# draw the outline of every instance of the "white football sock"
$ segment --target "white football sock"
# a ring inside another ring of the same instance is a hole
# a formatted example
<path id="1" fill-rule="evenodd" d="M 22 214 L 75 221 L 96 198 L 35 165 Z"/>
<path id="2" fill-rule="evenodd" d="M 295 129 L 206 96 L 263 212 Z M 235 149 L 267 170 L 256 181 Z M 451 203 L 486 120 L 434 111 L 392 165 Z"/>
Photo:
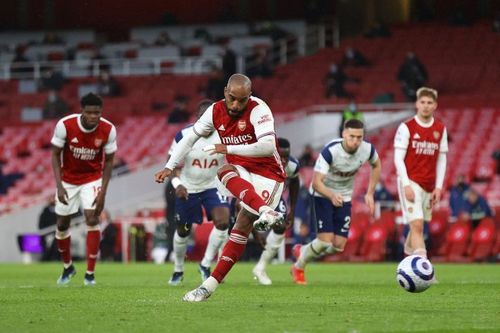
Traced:
<path id="1" fill-rule="evenodd" d="M 174 235 L 173 249 L 174 251 L 174 272 L 183 272 L 184 264 L 187 248 L 188 237 L 180 237 L 176 231 Z"/>
<path id="2" fill-rule="evenodd" d="M 214 227 L 213 227 L 211 232 L 209 238 L 206 250 L 203 258 L 200 264 L 205 267 L 210 267 L 211 263 L 215 256 L 225 243 L 228 238 L 228 233 L 227 229 L 225 230 L 220 230 Z"/>
<path id="3" fill-rule="evenodd" d="M 307 263 L 324 255 L 324 251 L 332 245 L 328 242 L 324 242 L 316 238 L 311 242 L 301 248 L 301 253 L 295 264 L 296 267 L 300 269 L 304 269 Z"/>
<path id="4" fill-rule="evenodd" d="M 205 288 L 211 292 L 214 292 L 217 287 L 218 287 L 219 283 L 214 277 L 211 276 L 205 280 L 202 284 L 201 286 Z"/>
<path id="5" fill-rule="evenodd" d="M 330 245 L 324 252 L 325 254 L 329 254 L 329 255 L 341 252 L 344 252 L 338 248 L 333 246 L 334 245 Z"/>
<path id="6" fill-rule="evenodd" d="M 276 234 L 272 229 L 268 235 L 266 239 L 266 245 L 264 250 L 261 255 L 259 260 L 256 266 L 257 269 L 261 270 L 265 270 L 266 267 L 277 254 L 279 249 L 284 241 L 285 235 L 283 234 Z"/>

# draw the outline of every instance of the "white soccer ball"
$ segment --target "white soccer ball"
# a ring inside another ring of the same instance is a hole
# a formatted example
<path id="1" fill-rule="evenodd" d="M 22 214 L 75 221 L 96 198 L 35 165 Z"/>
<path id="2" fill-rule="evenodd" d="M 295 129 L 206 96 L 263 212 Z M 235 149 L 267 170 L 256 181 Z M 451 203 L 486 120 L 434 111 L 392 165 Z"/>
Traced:
<path id="1" fill-rule="evenodd" d="M 416 293 L 424 291 L 430 287 L 434 278 L 434 268 L 429 260 L 419 256 L 414 255 L 404 258 L 397 267 L 397 273 L 396 278 L 400 286 L 409 292 Z"/>

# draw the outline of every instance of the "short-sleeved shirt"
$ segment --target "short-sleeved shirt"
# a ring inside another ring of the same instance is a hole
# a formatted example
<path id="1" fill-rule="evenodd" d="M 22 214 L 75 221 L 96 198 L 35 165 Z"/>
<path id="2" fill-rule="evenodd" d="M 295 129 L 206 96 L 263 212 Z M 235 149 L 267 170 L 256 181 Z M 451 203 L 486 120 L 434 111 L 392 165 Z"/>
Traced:
<path id="1" fill-rule="evenodd" d="M 405 162 L 408 178 L 421 186 L 426 192 L 432 192 L 435 188 L 437 164 L 439 153 L 445 153 L 448 151 L 447 134 L 446 128 L 443 123 L 434 118 L 429 124 L 422 123 L 415 117 L 399 125 L 394 141 L 394 148 L 406 150 Z"/>
<path id="2" fill-rule="evenodd" d="M 368 161 L 372 166 L 378 159 L 378 155 L 373 145 L 365 141 L 363 141 L 356 151 L 352 154 L 345 151 L 342 145 L 342 139 L 339 138 L 331 141 L 323 148 L 318 158 L 314 167 L 314 171 L 326 175 L 323 182 L 326 186 L 334 192 L 342 195 L 344 201 L 351 201 L 353 189 L 354 177 L 363 164 Z M 321 198 L 322 195 L 314 191 L 311 184 L 310 189 L 310 193 Z"/>
<path id="3" fill-rule="evenodd" d="M 285 166 L 285 172 L 287 179 L 296 178 L 299 176 L 300 167 L 300 163 L 299 162 L 295 157 L 291 156 L 290 155 L 288 162 Z"/>
<path id="4" fill-rule="evenodd" d="M 259 138 L 269 135 L 275 135 L 274 121 L 272 113 L 270 109 L 265 102 L 258 98 L 251 96 L 242 115 L 238 117 L 232 117 L 228 115 L 227 109 L 224 100 L 215 103 L 207 109 L 200 119 L 194 124 L 193 128 L 196 134 L 200 136 L 204 136 L 208 135 L 214 131 L 218 133 L 221 143 L 225 145 L 241 145 L 252 144 L 258 141 Z M 252 157 L 227 154 L 226 157 L 228 163 L 242 166 L 249 172 L 280 182 L 284 181 L 285 175 L 281 162 L 280 157 L 275 144 L 273 156 L 259 157 Z"/>
<path id="5" fill-rule="evenodd" d="M 64 182 L 75 185 L 86 184 L 101 178 L 103 170 L 103 154 L 113 154 L 117 150 L 116 133 L 115 127 L 112 123 L 101 117 L 97 126 L 90 130 L 83 127 L 80 114 L 73 114 L 59 120 L 55 128 L 54 134 L 51 140 L 51 144 L 55 146 L 63 149 L 61 177 Z"/>
<path id="6" fill-rule="evenodd" d="M 184 159 L 184 165 L 180 177 L 181 181 L 188 191 L 188 193 L 198 193 L 212 188 L 216 188 L 216 183 L 215 179 L 218 168 L 224 164 L 225 156 L 221 154 L 210 155 L 209 153 L 202 150 L 205 146 L 212 144 L 221 144 L 217 133 L 214 132 L 207 137 L 201 137 L 193 146 Z M 192 125 L 190 125 L 178 132 L 173 141 L 168 154 L 172 154 L 174 148 L 183 137 L 187 131 L 192 131 Z"/>

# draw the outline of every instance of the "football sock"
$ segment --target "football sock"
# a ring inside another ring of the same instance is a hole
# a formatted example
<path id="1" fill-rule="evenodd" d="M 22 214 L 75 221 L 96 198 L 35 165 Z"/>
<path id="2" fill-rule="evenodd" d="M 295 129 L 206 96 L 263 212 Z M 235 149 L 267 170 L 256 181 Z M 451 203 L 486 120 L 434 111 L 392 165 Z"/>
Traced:
<path id="1" fill-rule="evenodd" d="M 57 228 L 55 236 L 57 244 L 58 250 L 59 251 L 64 264 L 64 268 L 68 268 L 72 264 L 71 255 L 71 236 L 69 230 L 61 231 Z"/>
<path id="2" fill-rule="evenodd" d="M 231 269 L 234 264 L 239 260 L 245 249 L 248 239 L 248 235 L 238 230 L 233 229 L 230 234 L 229 239 L 226 245 L 223 250 L 222 254 L 218 262 L 211 275 L 213 277 L 220 283 L 225 277 Z"/>
<path id="3" fill-rule="evenodd" d="M 242 201 L 247 205 L 259 213 L 261 207 L 266 206 L 266 202 L 256 193 L 254 188 L 252 184 L 239 176 L 235 171 L 230 170 L 221 174 L 220 179 L 222 183 L 234 196 Z"/>
<path id="4" fill-rule="evenodd" d="M 277 254 L 283 242 L 285 235 L 283 234 L 276 234 L 272 229 L 268 235 L 266 239 L 266 245 L 264 250 L 261 255 L 256 267 L 261 270 L 264 270 L 266 267 Z"/>
<path id="5" fill-rule="evenodd" d="M 174 255 L 174 272 L 183 272 L 185 257 L 187 249 L 187 245 L 188 237 L 180 237 L 176 230 L 174 237 L 173 247 Z"/>
<path id="6" fill-rule="evenodd" d="M 213 226 L 211 233 L 210 233 L 208 242 L 204 257 L 201 262 L 201 265 L 205 267 L 210 267 L 213 259 L 220 249 L 224 244 L 228 238 L 228 233 L 227 229 L 225 230 L 220 230 Z"/>
<path id="7" fill-rule="evenodd" d="M 341 252 L 343 252 L 343 250 L 338 249 L 340 248 L 335 247 L 332 245 L 330 245 L 324 252 L 325 254 L 329 254 L 329 255 Z"/>
<path id="8" fill-rule="evenodd" d="M 326 249 L 332 245 L 328 242 L 325 242 L 316 238 L 311 242 L 301 248 L 301 253 L 295 264 L 296 267 L 300 269 L 304 269 L 307 263 L 314 259 L 321 257 Z"/>
<path id="9" fill-rule="evenodd" d="M 87 253 L 87 273 L 93 274 L 95 267 L 96 261 L 98 256 L 101 236 L 99 224 L 94 226 L 87 226 L 87 235 L 86 239 Z"/>

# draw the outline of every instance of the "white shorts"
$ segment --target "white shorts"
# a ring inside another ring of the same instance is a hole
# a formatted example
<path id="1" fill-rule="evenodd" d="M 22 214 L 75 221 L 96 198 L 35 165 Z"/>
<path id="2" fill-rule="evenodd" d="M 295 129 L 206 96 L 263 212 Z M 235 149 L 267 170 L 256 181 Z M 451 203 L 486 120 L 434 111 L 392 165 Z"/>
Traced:
<path id="1" fill-rule="evenodd" d="M 409 224 L 411 222 L 415 220 L 423 220 L 429 222 L 432 216 L 432 194 L 424 190 L 421 186 L 414 182 L 410 180 L 410 185 L 413 190 L 415 194 L 415 199 L 413 203 L 408 201 L 405 197 L 402 183 L 398 178 L 398 189 L 399 197 L 403 213 L 403 220 L 405 224 Z"/>
<path id="2" fill-rule="evenodd" d="M 102 183 L 102 179 L 98 179 L 98 180 L 88 183 L 80 185 L 75 185 L 64 182 L 62 184 L 68 194 L 67 205 L 65 205 L 59 201 L 57 195 L 55 196 L 56 200 L 55 210 L 56 214 L 62 216 L 66 216 L 71 215 L 77 212 L 80 206 L 85 210 L 94 210 L 96 205 L 92 205 L 97 195 L 101 188 Z"/>
<path id="3" fill-rule="evenodd" d="M 252 184 L 256 192 L 266 203 L 270 207 L 274 209 L 279 205 L 281 196 L 284 188 L 284 182 L 278 182 L 272 179 L 253 173 L 248 172 L 244 167 L 238 165 L 234 165 L 241 177 Z M 227 196 L 234 196 L 222 183 L 216 176 L 217 188 L 222 195 Z M 241 201 L 240 204 L 248 211 L 256 215 L 259 215 L 259 213 Z"/>

